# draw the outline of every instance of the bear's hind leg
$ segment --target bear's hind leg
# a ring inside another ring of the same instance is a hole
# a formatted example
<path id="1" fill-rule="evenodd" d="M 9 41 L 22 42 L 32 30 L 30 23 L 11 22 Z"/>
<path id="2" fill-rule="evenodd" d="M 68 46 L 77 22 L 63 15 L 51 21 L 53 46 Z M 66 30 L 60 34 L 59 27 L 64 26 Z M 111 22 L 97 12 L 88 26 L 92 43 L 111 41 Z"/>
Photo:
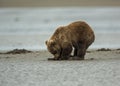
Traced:
<path id="1" fill-rule="evenodd" d="M 80 43 L 77 51 L 77 56 L 79 60 L 84 60 L 84 57 L 86 53 L 86 44 L 84 43 Z"/>

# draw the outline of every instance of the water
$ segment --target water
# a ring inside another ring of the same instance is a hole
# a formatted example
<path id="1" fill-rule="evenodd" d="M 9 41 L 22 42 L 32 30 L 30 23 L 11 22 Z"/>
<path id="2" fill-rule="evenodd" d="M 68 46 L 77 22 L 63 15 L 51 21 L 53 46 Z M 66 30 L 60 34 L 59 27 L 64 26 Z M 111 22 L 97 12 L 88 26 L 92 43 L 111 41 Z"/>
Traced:
<path id="1" fill-rule="evenodd" d="M 103 48 L 101 47 L 108 48 L 120 48 L 120 38 L 119 40 L 120 34 L 120 7 L 58 7 L 56 8 L 0 8 L 0 50 L 9 50 L 17 48 L 22 48 L 34 50 L 42 50 L 46 49 L 45 43 L 44 43 L 50 36 L 54 32 L 56 28 L 62 25 L 66 25 L 74 21 L 83 20 L 87 22 L 93 29 L 95 33 L 96 37 L 96 39 L 94 43 L 90 48 L 90 49 L 97 48 Z"/>

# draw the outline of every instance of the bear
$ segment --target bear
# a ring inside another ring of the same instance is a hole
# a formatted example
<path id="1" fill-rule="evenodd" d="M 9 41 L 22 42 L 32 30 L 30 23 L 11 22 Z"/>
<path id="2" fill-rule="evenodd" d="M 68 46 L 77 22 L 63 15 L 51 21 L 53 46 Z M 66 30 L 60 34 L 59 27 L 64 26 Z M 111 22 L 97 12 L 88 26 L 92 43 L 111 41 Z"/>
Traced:
<path id="1" fill-rule="evenodd" d="M 86 22 L 82 21 L 78 21 L 74 22 L 69 24 L 70 25 L 62 26 L 58 27 L 50 38 L 46 41 L 45 41 L 48 51 L 52 54 L 53 54 L 54 57 L 52 58 L 48 58 L 48 60 L 67 60 L 71 59 L 76 60 L 84 60 L 84 57 L 86 53 L 86 51 L 90 45 L 94 42 L 95 38 L 95 37 L 94 33 L 92 29 Z M 74 49 L 73 53 L 73 57 L 71 54 L 73 49 Z"/>

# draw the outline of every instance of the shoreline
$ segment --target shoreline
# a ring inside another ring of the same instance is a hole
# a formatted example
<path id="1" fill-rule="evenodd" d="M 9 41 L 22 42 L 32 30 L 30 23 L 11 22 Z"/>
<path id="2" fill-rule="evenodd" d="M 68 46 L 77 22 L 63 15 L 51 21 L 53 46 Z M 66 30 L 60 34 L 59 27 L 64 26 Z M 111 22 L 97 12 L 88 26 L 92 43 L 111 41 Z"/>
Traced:
<path id="1" fill-rule="evenodd" d="M 50 52 L 49 51 L 45 49 L 41 50 L 35 50 L 27 49 L 21 48 L 23 49 L 16 48 L 15 49 L 7 50 L 0 50 L 0 54 L 23 54 L 35 52 L 41 52 L 45 51 L 48 52 L 46 51 Z M 87 49 L 86 53 L 87 52 L 88 52 L 91 51 L 89 52 L 96 51 L 113 51 L 120 50 L 120 48 L 94 48 L 96 49 L 92 48 L 94 49 Z"/>
<path id="2" fill-rule="evenodd" d="M 31 59 L 48 60 L 48 58 L 52 58 L 53 56 L 51 53 L 46 50 L 33 51 L 24 49 L 13 49 L 15 50 L 7 51 L 3 51 L 5 52 L 1 51 L 0 54 L 0 59 L 5 58 L 3 59 L 7 58 L 6 59 L 10 58 L 9 59 L 11 58 L 14 59 L 12 58 L 16 59 L 14 58 L 18 59 L 22 58 L 23 59 L 30 58 Z M 101 58 L 104 59 L 118 57 L 116 58 L 120 57 L 120 48 L 115 49 L 105 48 L 101 48 L 97 49 L 89 49 L 86 51 L 85 60 L 88 60 L 101 59 Z M 68 61 L 70 60 L 65 60 Z"/>

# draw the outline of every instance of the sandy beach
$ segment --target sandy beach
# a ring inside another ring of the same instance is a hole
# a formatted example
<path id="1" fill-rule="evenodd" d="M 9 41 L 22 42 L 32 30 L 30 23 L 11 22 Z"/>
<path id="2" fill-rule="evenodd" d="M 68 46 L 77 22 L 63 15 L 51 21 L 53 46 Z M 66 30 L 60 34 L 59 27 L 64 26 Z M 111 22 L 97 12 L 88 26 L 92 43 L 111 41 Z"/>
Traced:
<path id="1" fill-rule="evenodd" d="M 104 50 L 89 50 L 86 55 L 85 60 L 79 61 L 49 61 L 46 59 L 52 57 L 52 55 L 47 51 L 34 51 L 29 53 L 13 54 L 0 54 L 0 86 L 120 86 L 120 49 L 116 50 L 108 50 L 110 49 Z"/>

